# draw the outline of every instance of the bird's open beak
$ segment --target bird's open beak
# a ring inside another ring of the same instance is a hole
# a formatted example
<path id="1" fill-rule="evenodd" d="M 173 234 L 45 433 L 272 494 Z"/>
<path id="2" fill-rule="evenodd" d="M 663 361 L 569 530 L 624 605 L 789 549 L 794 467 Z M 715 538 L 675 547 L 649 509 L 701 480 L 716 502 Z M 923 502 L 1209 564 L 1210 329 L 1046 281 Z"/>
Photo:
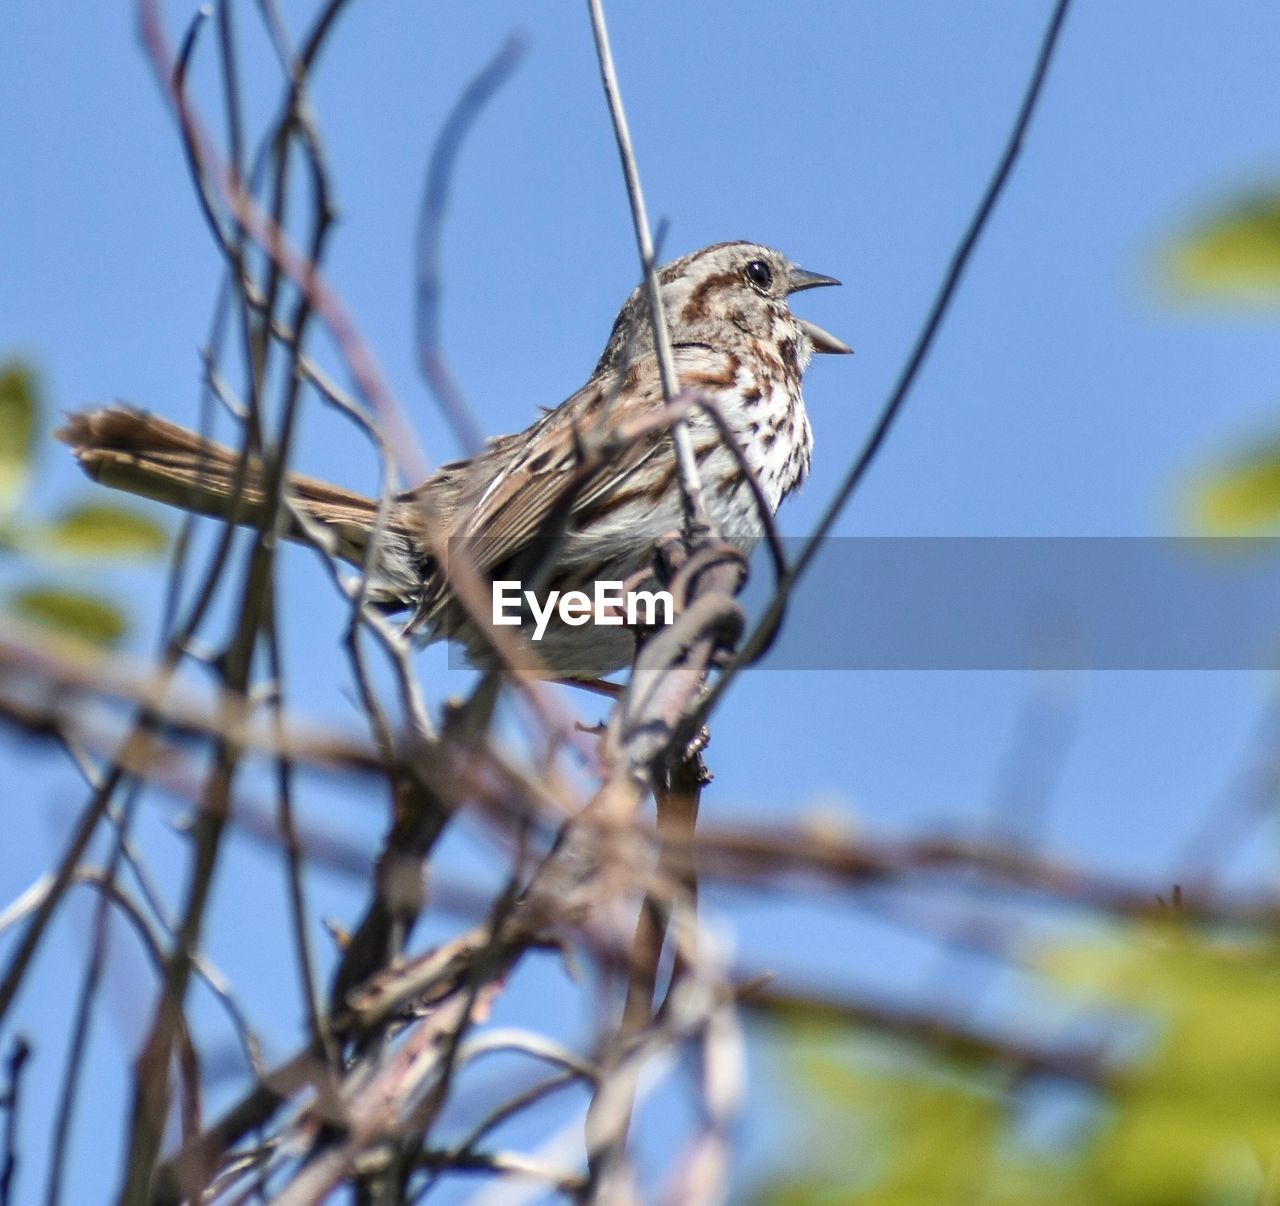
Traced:
<path id="1" fill-rule="evenodd" d="M 811 341 L 815 352 L 835 354 L 851 354 L 853 349 L 836 337 L 815 324 L 803 319 L 796 319 L 800 326 Z M 788 273 L 788 294 L 814 288 L 841 285 L 840 281 L 835 278 L 793 266 Z"/>
<path id="2" fill-rule="evenodd" d="M 802 319 L 795 319 L 810 339 L 815 352 L 835 354 L 852 354 L 853 349 L 835 336 L 810 321 Z"/>

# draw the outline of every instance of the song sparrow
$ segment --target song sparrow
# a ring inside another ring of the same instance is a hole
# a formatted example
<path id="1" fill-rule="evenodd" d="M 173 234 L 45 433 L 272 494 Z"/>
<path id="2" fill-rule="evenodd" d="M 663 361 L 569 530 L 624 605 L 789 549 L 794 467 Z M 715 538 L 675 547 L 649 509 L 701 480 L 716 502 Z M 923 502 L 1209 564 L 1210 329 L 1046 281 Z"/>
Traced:
<path id="1" fill-rule="evenodd" d="M 592 435 L 626 430 L 664 405 L 647 303 L 638 288 L 622 307 L 600 361 L 584 386 L 521 433 L 496 438 L 472 459 L 447 464 L 393 502 L 372 562 L 370 599 L 389 609 L 413 609 L 410 626 L 421 639 L 459 638 L 474 657 L 488 644 L 459 612 L 424 536 L 424 523 L 465 544 L 470 561 L 493 578 L 508 576 L 564 498 L 568 516 L 545 589 L 580 589 L 596 580 L 625 580 L 650 563 L 657 540 L 681 527 L 682 505 L 670 431 L 652 424 L 585 477 L 577 472 Z M 679 384 L 711 395 L 773 511 L 808 471 L 813 441 L 800 382 L 814 352 L 849 353 L 842 341 L 790 312 L 788 294 L 840 282 L 796 267 L 777 251 L 754 243 L 729 241 L 697 251 L 660 269 L 659 280 Z M 253 524 L 267 523 L 259 464 L 253 461 L 236 491 L 237 453 L 154 416 L 118 406 L 72 416 L 60 433 L 88 474 L 102 483 L 191 510 Z M 709 515 L 723 536 L 752 546 L 765 528 L 741 464 L 707 414 L 694 408 L 687 417 Z M 556 677 L 595 678 L 631 663 L 635 637 L 627 628 L 551 624 L 535 651 L 540 662 Z M 378 507 L 374 499 L 292 472 L 286 486 L 292 504 L 333 534 L 339 556 L 362 565 Z"/>

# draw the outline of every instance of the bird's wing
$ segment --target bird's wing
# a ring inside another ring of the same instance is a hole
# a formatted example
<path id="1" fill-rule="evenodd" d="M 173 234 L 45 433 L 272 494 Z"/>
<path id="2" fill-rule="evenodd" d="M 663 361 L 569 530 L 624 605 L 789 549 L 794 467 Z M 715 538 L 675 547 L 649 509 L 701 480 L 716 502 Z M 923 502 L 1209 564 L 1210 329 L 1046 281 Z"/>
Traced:
<path id="1" fill-rule="evenodd" d="M 461 490 L 452 535 L 467 538 L 471 563 L 481 570 L 491 570 L 526 548 L 544 526 L 570 489 L 576 488 L 569 506 L 569 518 L 583 519 L 593 511 L 618 504 L 633 492 L 670 488 L 674 483 L 674 453 L 667 429 L 650 429 L 626 441 L 605 463 L 581 478 L 584 450 L 606 433 L 621 431 L 651 416 L 663 401 L 656 361 L 648 356 L 630 367 L 619 381 L 613 374 L 596 378 L 521 435 L 501 439 L 474 460 L 468 471 L 479 492 L 473 502 Z M 732 383 L 735 366 L 728 355 L 699 345 L 675 350 L 677 372 L 682 387 L 721 389 Z M 658 467 L 649 479 L 640 480 L 637 473 L 660 455 L 671 456 L 671 471 Z M 523 441 L 523 448 L 513 456 L 515 441 Z"/>

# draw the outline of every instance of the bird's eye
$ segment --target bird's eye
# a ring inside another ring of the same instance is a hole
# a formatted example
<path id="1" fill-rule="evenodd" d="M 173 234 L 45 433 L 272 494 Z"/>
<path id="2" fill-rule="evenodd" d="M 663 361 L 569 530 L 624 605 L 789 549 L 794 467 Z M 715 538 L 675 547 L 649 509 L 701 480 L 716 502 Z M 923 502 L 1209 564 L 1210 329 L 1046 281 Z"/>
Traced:
<path id="1" fill-rule="evenodd" d="M 763 290 L 769 289 L 773 282 L 773 273 L 769 265 L 761 260 L 752 260 L 746 266 L 746 275 L 750 282 Z"/>

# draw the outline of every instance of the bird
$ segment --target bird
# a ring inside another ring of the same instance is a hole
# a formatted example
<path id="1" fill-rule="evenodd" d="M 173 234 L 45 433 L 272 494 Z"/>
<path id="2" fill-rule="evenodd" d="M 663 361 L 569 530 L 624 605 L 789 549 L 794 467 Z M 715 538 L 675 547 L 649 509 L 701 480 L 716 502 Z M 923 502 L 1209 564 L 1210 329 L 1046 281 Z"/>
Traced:
<path id="1" fill-rule="evenodd" d="M 670 425 L 661 421 L 665 401 L 647 298 L 639 286 L 620 309 L 603 352 L 585 385 L 520 432 L 496 437 L 474 456 L 443 465 L 417 486 L 393 496 L 380 524 L 378 500 L 292 470 L 285 476 L 284 493 L 295 509 L 327 534 L 334 554 L 369 570 L 367 600 L 388 612 L 409 611 L 405 632 L 418 642 L 454 639 L 475 664 L 484 664 L 491 643 L 473 613 L 459 606 L 440 551 L 464 542 L 470 565 L 494 580 L 510 579 L 542 545 L 548 526 L 559 527 L 542 587 L 566 593 L 599 581 L 633 581 L 651 564 L 659 541 L 681 528 L 684 506 Z M 809 472 L 814 442 L 801 385 L 814 353 L 848 354 L 851 347 L 819 326 L 792 313 L 788 299 L 797 292 L 841 284 L 835 278 L 800 268 L 778 251 L 755 242 L 732 241 L 706 247 L 660 267 L 657 278 L 679 388 L 710 399 L 723 424 L 695 405 L 684 414 L 700 476 L 705 510 L 718 534 L 749 551 L 767 532 L 760 501 L 773 513 Z M 262 464 L 161 417 L 120 404 L 71 415 L 56 435 L 70 447 L 83 471 L 100 483 L 191 511 L 256 526 L 270 525 Z M 536 664 L 552 678 L 598 680 L 632 663 L 638 634 L 630 628 L 602 624 L 570 625 L 554 620 L 536 647 Z M 295 518 L 282 531 L 291 539 L 315 539 Z M 590 460 L 592 446 L 606 453 Z"/>

